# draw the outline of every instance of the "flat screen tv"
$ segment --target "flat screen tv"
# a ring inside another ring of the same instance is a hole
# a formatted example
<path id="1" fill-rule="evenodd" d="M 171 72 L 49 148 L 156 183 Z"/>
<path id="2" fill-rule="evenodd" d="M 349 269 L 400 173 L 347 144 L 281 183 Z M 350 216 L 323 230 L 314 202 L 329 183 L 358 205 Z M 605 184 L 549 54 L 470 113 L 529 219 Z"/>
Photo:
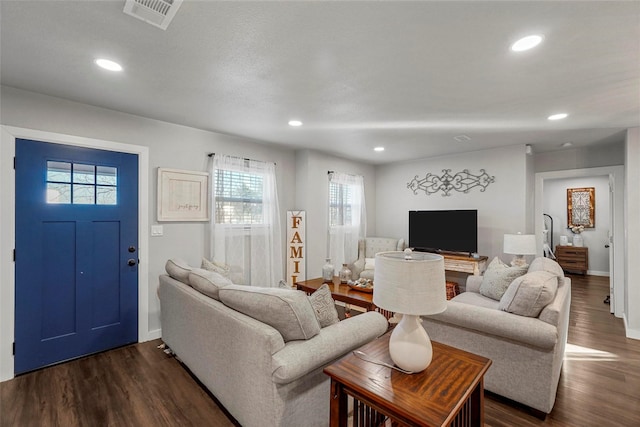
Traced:
<path id="1" fill-rule="evenodd" d="M 471 254 L 477 252 L 477 210 L 422 210 L 420 211 L 409 211 L 409 246 L 421 251 L 441 252 L 458 252 Z"/>

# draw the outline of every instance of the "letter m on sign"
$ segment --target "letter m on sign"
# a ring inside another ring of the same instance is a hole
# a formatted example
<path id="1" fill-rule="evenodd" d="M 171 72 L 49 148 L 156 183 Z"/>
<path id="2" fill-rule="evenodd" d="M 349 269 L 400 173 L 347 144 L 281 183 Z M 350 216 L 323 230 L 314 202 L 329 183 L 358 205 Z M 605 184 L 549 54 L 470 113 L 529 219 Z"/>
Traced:
<path id="1" fill-rule="evenodd" d="M 287 211 L 287 243 L 288 247 L 287 266 L 287 283 L 293 287 L 298 282 L 306 280 L 306 269 L 305 256 L 306 236 L 305 232 L 306 224 L 306 220 L 305 211 Z"/>

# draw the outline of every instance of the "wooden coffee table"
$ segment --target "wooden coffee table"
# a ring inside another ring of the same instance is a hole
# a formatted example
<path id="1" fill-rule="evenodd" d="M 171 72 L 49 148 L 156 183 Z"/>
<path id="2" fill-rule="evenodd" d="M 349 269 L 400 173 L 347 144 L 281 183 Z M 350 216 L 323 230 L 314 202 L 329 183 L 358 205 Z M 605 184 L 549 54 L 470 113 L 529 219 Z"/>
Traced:
<path id="1" fill-rule="evenodd" d="M 354 400 L 353 425 L 364 426 L 380 425 L 387 417 L 391 419 L 392 425 L 423 426 L 482 426 L 484 418 L 484 401 L 483 378 L 491 363 L 489 359 L 432 341 L 433 349 L 433 361 L 426 370 L 417 374 L 406 374 L 360 359 L 351 353 L 325 368 L 324 372 L 331 377 L 331 398 L 330 423 L 331 427 L 346 426 L 348 418 L 348 397 Z M 359 349 L 373 359 L 393 364 L 389 356 L 388 347 L 390 332 Z"/>
<path id="2" fill-rule="evenodd" d="M 325 283 L 327 283 L 332 294 L 334 300 L 364 308 L 367 311 L 377 311 L 389 318 L 394 314 L 388 311 L 376 307 L 373 301 L 373 293 L 354 290 L 345 284 L 341 284 L 339 277 L 334 277 L 332 282 L 324 282 L 322 278 L 312 279 L 305 281 L 295 283 L 297 289 L 304 291 L 309 294 L 314 292 Z"/>

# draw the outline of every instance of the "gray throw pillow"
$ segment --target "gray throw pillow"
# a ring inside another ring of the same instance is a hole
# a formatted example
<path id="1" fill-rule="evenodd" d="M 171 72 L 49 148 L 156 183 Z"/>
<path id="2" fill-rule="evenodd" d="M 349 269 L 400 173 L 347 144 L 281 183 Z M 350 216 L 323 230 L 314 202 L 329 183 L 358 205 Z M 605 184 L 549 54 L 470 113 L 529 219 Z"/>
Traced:
<path id="1" fill-rule="evenodd" d="M 189 275 L 189 281 L 192 287 L 207 296 L 219 300 L 219 289 L 225 286 L 231 285 L 232 283 L 229 279 L 216 272 L 197 268 L 193 269 Z"/>
<path id="2" fill-rule="evenodd" d="M 257 287 L 238 285 L 230 285 L 218 290 L 220 301 L 229 307 L 245 314 L 271 326 L 280 332 L 285 342 L 293 340 L 305 340 L 311 338 L 320 332 L 320 326 L 307 295 L 301 291 L 290 289 Z"/>
<path id="3" fill-rule="evenodd" d="M 166 262 L 165 267 L 166 272 L 173 278 L 185 284 L 190 285 L 189 278 L 188 279 L 189 274 L 192 270 L 192 267 L 189 266 L 187 262 L 183 260 L 178 258 L 173 258 L 175 259 L 170 259 Z"/>
<path id="4" fill-rule="evenodd" d="M 557 276 L 559 280 L 559 285 L 564 277 L 564 272 L 559 264 L 555 261 L 549 258 L 543 257 L 538 257 L 533 260 L 529 267 L 528 271 L 529 273 L 537 271 L 546 271 L 551 273 Z"/>
<path id="5" fill-rule="evenodd" d="M 486 297 L 499 301 L 513 280 L 527 273 L 527 266 L 509 266 L 504 263 L 496 256 L 489 265 L 483 275 L 483 278 L 479 288 L 480 294 Z"/>
<path id="6" fill-rule="evenodd" d="M 332 325 L 339 322 L 339 318 L 331 292 L 327 284 L 323 284 L 312 294 L 308 297 L 311 303 L 311 304 L 321 328 Z"/>
<path id="7" fill-rule="evenodd" d="M 557 275 L 546 271 L 534 271 L 515 279 L 511 284 L 500 301 L 499 309 L 505 311 L 523 316 L 532 317 L 538 317 L 543 308 L 555 299 L 558 286 Z"/>

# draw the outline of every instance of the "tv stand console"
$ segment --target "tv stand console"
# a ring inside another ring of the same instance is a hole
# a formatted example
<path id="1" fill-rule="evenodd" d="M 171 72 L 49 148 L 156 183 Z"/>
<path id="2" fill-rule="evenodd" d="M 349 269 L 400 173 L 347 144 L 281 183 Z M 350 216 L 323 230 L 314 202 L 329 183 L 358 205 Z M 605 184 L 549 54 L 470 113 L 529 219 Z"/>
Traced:
<path id="1" fill-rule="evenodd" d="M 484 270 L 485 270 L 488 258 L 487 256 L 479 256 L 476 258 L 464 255 L 442 253 L 440 254 L 444 257 L 445 271 L 452 271 L 466 273 L 474 275 L 481 275 Z"/>

